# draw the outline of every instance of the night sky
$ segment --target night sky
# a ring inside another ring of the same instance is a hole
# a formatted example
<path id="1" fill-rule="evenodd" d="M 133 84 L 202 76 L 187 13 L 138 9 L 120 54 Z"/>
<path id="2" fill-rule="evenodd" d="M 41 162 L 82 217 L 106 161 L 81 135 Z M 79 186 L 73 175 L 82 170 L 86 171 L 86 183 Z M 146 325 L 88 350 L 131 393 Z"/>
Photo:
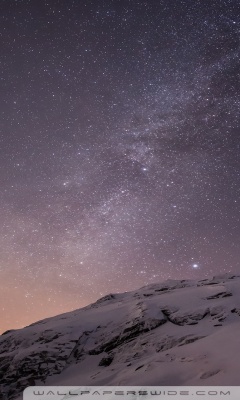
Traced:
<path id="1" fill-rule="evenodd" d="M 225 272 L 240 273 L 240 34 L 240 4 L 238 0 L 96 0 L 1 0 L 1 130 L 0 153 L 1 180 L 0 229 L 0 330 L 22 327 L 34 321 L 84 306 L 111 292 L 122 292 L 168 279 L 201 279 Z"/>

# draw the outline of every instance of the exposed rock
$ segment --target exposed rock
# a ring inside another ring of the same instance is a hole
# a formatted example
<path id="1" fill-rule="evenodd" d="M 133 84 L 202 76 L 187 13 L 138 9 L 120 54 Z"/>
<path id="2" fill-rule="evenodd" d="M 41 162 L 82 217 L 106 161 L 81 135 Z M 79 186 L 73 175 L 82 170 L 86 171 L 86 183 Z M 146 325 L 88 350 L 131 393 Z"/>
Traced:
<path id="1" fill-rule="evenodd" d="M 105 384 L 109 385 L 124 382 L 134 385 L 142 382 L 153 384 L 152 373 L 156 373 L 156 382 L 164 383 L 164 368 L 159 369 L 159 365 L 166 365 L 170 362 L 176 368 L 188 368 L 185 376 L 191 376 L 195 385 L 205 379 L 207 384 L 211 384 L 211 378 L 219 373 L 221 368 L 211 367 L 212 358 L 207 354 L 212 352 L 212 343 L 222 342 L 221 335 L 215 336 L 213 341 L 207 339 L 220 332 L 232 332 L 230 324 L 234 323 L 234 329 L 240 326 L 240 299 L 238 294 L 240 290 L 240 277 L 229 275 L 198 281 L 183 280 L 179 281 L 170 280 L 163 283 L 150 285 L 133 292 L 106 296 L 91 305 L 79 310 L 37 322 L 23 329 L 6 331 L 0 338 L 0 386 L 1 400 L 12 400 L 29 385 L 55 383 L 61 386 L 70 367 L 74 372 L 72 384 Z M 233 365 L 231 374 L 236 370 L 231 357 L 227 363 L 228 367 Z M 203 357 L 208 357 L 208 371 L 205 370 L 205 361 L 201 364 Z M 234 345 L 234 340 L 223 340 L 224 345 Z M 84 371 L 89 360 L 90 371 Z M 196 372 L 189 367 L 195 362 Z"/>
<path id="2" fill-rule="evenodd" d="M 108 356 L 110 357 L 106 357 L 102 358 L 100 362 L 99 361 L 99 366 L 109 366 L 112 362 L 114 358 L 115 357 Z"/>

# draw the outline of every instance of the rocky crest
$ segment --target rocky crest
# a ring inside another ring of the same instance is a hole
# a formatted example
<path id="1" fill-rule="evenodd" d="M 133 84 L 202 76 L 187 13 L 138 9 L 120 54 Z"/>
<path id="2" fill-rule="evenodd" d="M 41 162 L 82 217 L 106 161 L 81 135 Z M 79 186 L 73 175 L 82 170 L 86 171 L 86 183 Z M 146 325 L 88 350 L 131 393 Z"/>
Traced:
<path id="1" fill-rule="evenodd" d="M 238 339 L 231 339 L 231 332 L 240 332 L 240 276 L 228 275 L 197 281 L 184 280 L 178 281 L 171 280 L 158 284 L 148 285 L 134 292 L 119 294 L 111 294 L 84 308 L 35 323 L 23 329 L 8 331 L 0 336 L 0 399 L 5 400 L 20 399 L 22 392 L 26 386 L 46 384 L 65 385 L 179 385 L 190 384 L 195 385 L 234 384 L 238 384 L 233 371 L 236 366 L 236 357 L 240 348 Z M 229 353 L 224 355 L 221 349 L 225 342 Z"/>

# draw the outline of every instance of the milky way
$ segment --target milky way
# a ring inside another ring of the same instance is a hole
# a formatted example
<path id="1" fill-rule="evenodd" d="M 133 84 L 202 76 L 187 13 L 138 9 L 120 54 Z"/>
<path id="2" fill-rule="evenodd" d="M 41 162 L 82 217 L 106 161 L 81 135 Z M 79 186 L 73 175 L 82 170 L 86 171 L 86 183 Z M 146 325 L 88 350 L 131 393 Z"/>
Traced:
<path id="1" fill-rule="evenodd" d="M 126 0 L 92 1 L 2 0 L 1 24 L 3 73 L 1 78 L 2 94 L 1 157 L 0 260 L 1 288 L 1 331 L 26 325 L 38 319 L 81 307 L 110 292 L 122 292 L 167 279 L 198 279 L 226 272 L 240 273 L 240 213 L 240 161 L 239 154 L 240 74 L 240 6 L 237 0 L 134 1 Z"/>

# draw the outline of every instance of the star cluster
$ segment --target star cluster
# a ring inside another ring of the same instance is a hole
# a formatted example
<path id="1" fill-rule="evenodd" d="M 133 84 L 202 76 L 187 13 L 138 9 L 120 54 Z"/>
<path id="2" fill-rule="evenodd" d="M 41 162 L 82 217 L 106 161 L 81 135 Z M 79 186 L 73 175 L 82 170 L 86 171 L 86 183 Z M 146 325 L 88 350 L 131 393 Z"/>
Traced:
<path id="1" fill-rule="evenodd" d="M 2 0 L 1 24 L 2 50 L 2 74 L 1 78 L 2 120 L 0 143 L 1 187 L 0 218 L 1 331 L 26 325 L 35 320 L 83 306 L 110 292 L 120 292 L 167 279 L 199 279 L 220 273 L 240 271 L 239 237 L 240 233 L 240 161 L 239 157 L 240 83 L 240 6 L 238 0 L 171 0 L 148 1 L 116 0 L 84 1 L 42 0 Z"/>

